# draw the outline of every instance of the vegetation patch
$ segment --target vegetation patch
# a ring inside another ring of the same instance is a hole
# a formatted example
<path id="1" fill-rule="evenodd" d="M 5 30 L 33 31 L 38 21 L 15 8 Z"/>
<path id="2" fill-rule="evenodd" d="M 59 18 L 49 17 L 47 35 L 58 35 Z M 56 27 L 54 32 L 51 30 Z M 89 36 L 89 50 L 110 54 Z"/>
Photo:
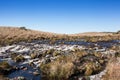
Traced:
<path id="1" fill-rule="evenodd" d="M 11 72 L 12 68 L 13 67 L 9 65 L 8 62 L 4 61 L 5 62 L 0 62 L 0 74 L 4 74 L 5 75 Z"/>
<path id="2" fill-rule="evenodd" d="M 40 67 L 41 70 L 43 75 L 44 75 L 43 78 L 47 78 L 47 80 L 66 80 L 70 79 L 75 76 L 77 77 L 80 76 L 89 76 L 93 74 L 99 73 L 99 72 L 104 69 L 102 68 L 106 66 L 102 66 L 104 63 L 105 65 L 105 63 L 103 59 L 98 56 L 93 55 L 95 54 L 90 54 L 84 51 L 78 51 L 74 53 L 66 56 L 60 56 L 59 58 L 52 62 L 50 62 L 46 64 L 42 64 Z M 100 62 L 99 60 L 103 60 L 103 61 Z"/>

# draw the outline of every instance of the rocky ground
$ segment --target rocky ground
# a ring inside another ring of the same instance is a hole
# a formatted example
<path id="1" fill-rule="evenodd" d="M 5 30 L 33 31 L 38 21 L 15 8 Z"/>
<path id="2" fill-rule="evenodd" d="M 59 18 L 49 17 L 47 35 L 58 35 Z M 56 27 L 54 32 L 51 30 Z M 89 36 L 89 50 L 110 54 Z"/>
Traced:
<path id="1" fill-rule="evenodd" d="M 66 56 L 69 55 L 73 54 L 77 51 L 79 51 L 83 50 L 87 52 L 87 54 L 83 55 L 82 58 L 77 59 L 73 62 L 74 64 L 80 72 L 79 72 L 80 74 L 75 73 L 70 76 L 71 77 L 73 77 L 69 79 L 75 79 L 76 75 L 78 80 L 101 80 L 102 76 L 106 74 L 106 71 L 105 66 L 108 61 L 110 57 L 114 57 L 117 51 L 113 49 L 110 48 L 116 46 L 120 47 L 120 41 L 116 41 L 118 40 L 110 42 L 103 43 L 105 42 L 97 43 L 92 43 L 92 44 L 87 42 L 81 45 L 82 44 L 74 44 L 72 41 L 72 45 L 70 42 L 65 42 L 68 44 L 48 44 L 44 44 L 36 42 L 27 43 L 25 42 L 21 42 L 16 44 L 0 47 L 0 74 L 6 76 L 4 77 L 10 80 L 42 80 L 42 71 L 40 70 L 40 66 L 44 64 L 48 64 L 55 61 L 56 60 L 60 57 L 64 55 Z M 88 74 L 87 69 L 89 70 L 94 68 L 94 70 Z M 95 66 L 88 67 L 88 65 L 92 65 L 91 64 Z M 81 75 L 83 73 L 86 75 Z M 100 68 L 100 70 L 97 69 Z M 98 54 L 95 54 L 96 53 Z"/>

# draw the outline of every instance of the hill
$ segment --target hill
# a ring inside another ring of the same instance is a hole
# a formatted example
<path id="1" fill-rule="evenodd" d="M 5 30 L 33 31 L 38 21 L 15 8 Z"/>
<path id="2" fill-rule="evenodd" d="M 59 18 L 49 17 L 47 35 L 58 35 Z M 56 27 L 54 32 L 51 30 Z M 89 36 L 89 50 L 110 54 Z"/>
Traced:
<path id="1" fill-rule="evenodd" d="M 109 33 L 105 32 L 86 32 L 84 33 L 72 34 L 74 36 L 101 36 L 112 35 L 114 33 L 110 32 Z"/>
<path id="2" fill-rule="evenodd" d="M 39 31 L 27 29 L 24 27 L 12 27 L 0 26 L 0 45 L 9 44 L 16 43 L 21 41 L 25 41 L 29 42 L 33 40 L 43 40 L 48 39 L 52 41 L 53 42 L 56 40 L 77 40 L 83 38 L 81 39 L 86 39 L 86 41 L 96 41 L 101 40 L 99 41 L 104 40 L 119 39 L 120 37 L 119 38 L 120 34 L 118 33 L 113 33 L 97 32 L 89 32 L 85 33 L 73 34 L 60 34 L 48 32 Z"/>

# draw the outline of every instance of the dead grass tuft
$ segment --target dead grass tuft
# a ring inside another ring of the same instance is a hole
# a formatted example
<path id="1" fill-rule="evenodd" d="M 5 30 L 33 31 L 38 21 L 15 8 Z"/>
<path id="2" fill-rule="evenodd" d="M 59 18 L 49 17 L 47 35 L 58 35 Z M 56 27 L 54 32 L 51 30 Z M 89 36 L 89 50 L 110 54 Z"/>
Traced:
<path id="1" fill-rule="evenodd" d="M 105 76 L 104 75 L 103 80 L 120 80 L 120 58 L 116 59 L 113 59 L 112 62 L 111 60 L 107 66 L 107 72 Z"/>

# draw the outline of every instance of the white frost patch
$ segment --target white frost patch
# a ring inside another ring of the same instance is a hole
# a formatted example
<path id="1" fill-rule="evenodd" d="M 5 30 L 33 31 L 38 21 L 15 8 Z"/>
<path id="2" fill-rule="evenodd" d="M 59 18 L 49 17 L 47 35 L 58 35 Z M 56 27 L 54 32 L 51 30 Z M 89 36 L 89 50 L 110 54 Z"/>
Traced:
<path id="1" fill-rule="evenodd" d="M 30 59 L 31 57 L 27 55 L 24 55 L 25 60 L 26 59 Z"/>
<path id="2" fill-rule="evenodd" d="M 0 49 L 0 53 L 3 52 L 4 52 L 9 49 L 15 47 L 15 45 L 13 45 L 11 46 L 1 47 Z"/>
<path id="3" fill-rule="evenodd" d="M 21 53 L 28 52 L 31 50 L 29 48 L 25 48 L 17 51 L 15 51 Z"/>
<path id="4" fill-rule="evenodd" d="M 9 50 L 14 52 L 17 51 L 20 47 L 20 45 L 16 45 L 13 49 Z"/>

